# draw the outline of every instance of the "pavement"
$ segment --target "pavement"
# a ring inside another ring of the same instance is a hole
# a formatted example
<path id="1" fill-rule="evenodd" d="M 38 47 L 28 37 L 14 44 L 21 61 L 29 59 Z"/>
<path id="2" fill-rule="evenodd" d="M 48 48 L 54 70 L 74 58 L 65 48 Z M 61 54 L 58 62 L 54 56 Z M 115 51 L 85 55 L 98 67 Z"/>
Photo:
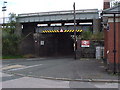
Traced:
<path id="1" fill-rule="evenodd" d="M 54 87 L 55 90 L 60 88 L 60 90 L 62 89 L 63 90 L 69 89 L 70 90 L 78 90 L 79 87 L 79 90 L 83 89 L 84 88 L 88 90 L 90 89 L 91 90 L 118 90 L 118 85 L 120 84 L 116 83 L 112 83 L 100 82 L 95 83 L 97 82 L 85 82 L 71 81 L 67 81 L 55 80 L 43 79 L 39 78 L 27 77 L 25 75 L 25 77 L 17 75 L 12 75 L 4 73 L 1 73 L 0 71 L 0 74 L 2 74 L 2 82 L 0 82 L 0 87 L 1 85 L 2 90 L 14 90 L 18 89 L 19 90 L 21 87 L 23 90 L 25 89 L 29 89 L 31 90 L 32 87 L 32 90 L 36 90 L 37 87 L 37 90 L 44 90 L 44 88 L 48 88 L 48 90 L 50 90 L 51 87 L 51 90 L 53 90 Z"/>
<path id="2" fill-rule="evenodd" d="M 72 58 L 30 58 L 32 59 L 28 59 L 10 60 L 3 60 L 3 72 L 5 73 L 12 74 L 16 75 L 23 76 L 38 78 L 54 80 L 72 81 L 90 82 L 111 82 L 118 83 L 118 76 L 116 75 L 111 74 L 113 73 L 108 73 L 105 69 L 104 65 L 101 60 L 91 59 L 83 59 L 75 60 Z M 7 66 L 5 65 L 10 64 Z"/>

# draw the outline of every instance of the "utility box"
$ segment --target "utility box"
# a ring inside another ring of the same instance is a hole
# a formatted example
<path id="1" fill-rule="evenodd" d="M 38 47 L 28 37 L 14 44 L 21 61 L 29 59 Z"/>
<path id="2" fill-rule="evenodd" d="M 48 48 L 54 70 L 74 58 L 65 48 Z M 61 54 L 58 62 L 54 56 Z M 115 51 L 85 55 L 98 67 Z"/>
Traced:
<path id="1" fill-rule="evenodd" d="M 104 53 L 104 47 L 100 46 L 97 46 L 96 49 L 96 59 L 102 59 L 104 56 L 103 57 Z"/>

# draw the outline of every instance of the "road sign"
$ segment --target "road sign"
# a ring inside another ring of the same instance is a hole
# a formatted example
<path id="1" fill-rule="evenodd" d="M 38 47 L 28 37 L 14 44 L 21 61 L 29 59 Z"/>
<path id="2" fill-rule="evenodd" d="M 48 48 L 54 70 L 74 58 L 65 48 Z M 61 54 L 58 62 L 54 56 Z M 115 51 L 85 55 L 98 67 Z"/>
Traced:
<path id="1" fill-rule="evenodd" d="M 90 40 L 82 40 L 81 43 L 81 47 L 90 47 Z"/>

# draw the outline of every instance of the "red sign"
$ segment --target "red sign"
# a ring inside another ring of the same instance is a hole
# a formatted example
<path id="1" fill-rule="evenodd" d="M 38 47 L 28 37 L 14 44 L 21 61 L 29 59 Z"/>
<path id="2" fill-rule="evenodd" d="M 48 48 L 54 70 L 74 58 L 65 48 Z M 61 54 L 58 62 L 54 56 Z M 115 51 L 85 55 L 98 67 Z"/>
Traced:
<path id="1" fill-rule="evenodd" d="M 90 40 L 82 40 L 81 43 L 81 47 L 90 47 Z"/>

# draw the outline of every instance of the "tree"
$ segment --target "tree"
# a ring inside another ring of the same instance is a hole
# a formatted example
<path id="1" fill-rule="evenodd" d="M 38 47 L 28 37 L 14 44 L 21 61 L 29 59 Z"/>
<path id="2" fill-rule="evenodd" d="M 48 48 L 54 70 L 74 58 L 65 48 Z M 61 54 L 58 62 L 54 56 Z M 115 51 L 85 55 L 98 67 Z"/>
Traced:
<path id="1" fill-rule="evenodd" d="M 120 5 L 120 1 L 117 1 L 112 4 L 115 6 Z"/>
<path id="2" fill-rule="evenodd" d="M 117 1 L 113 0 L 112 2 L 112 6 L 115 6 L 120 5 L 120 1 Z"/>
<path id="3" fill-rule="evenodd" d="M 18 53 L 18 49 L 19 37 L 14 34 L 11 34 L 5 31 L 3 31 L 2 40 L 2 54 L 5 55 L 17 55 Z"/>
<path id="4" fill-rule="evenodd" d="M 8 23 L 7 23 L 5 28 L 4 29 L 5 31 L 11 34 L 14 34 L 14 32 L 16 28 L 16 14 L 12 13 L 9 14 L 9 19 Z"/>
<path id="5" fill-rule="evenodd" d="M 16 14 L 12 13 L 10 13 L 9 16 L 9 20 L 2 32 L 2 54 L 5 55 L 17 55 L 18 53 L 18 46 L 20 37 L 16 36 L 14 33 L 14 32 L 16 29 Z"/>

